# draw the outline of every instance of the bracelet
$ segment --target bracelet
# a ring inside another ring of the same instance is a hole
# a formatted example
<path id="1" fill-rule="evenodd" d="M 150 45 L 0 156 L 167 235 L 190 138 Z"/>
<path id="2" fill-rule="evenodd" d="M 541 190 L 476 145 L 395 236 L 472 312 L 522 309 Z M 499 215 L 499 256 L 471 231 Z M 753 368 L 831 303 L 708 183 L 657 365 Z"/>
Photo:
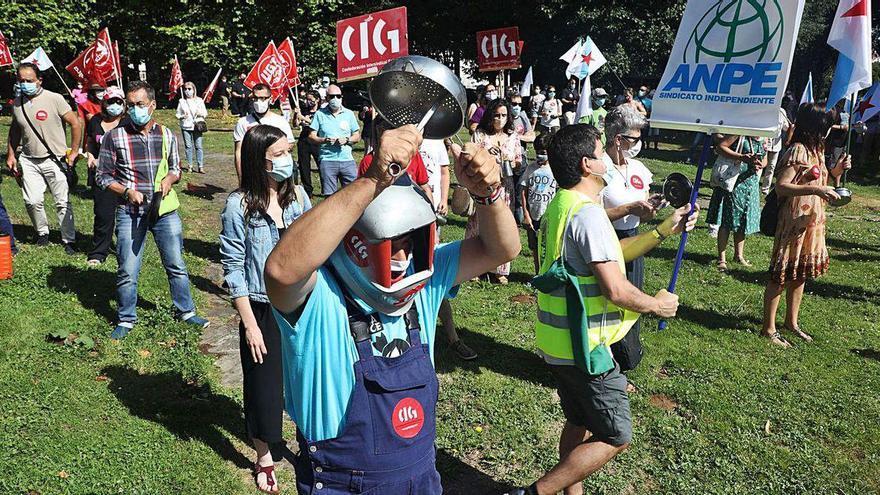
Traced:
<path id="1" fill-rule="evenodd" d="M 127 194 L 129 190 L 130 189 L 126 187 L 123 192 L 122 195 L 123 199 L 127 202 L 128 200 L 128 196 Z"/>
<path id="2" fill-rule="evenodd" d="M 483 205 L 490 205 L 495 203 L 502 197 L 503 193 L 503 187 L 496 187 L 491 193 L 490 195 L 485 197 L 477 196 L 470 192 L 471 197 L 476 204 Z"/>
<path id="3" fill-rule="evenodd" d="M 651 233 L 652 233 L 653 237 L 661 242 L 667 238 L 667 237 L 660 233 L 659 228 L 654 228 L 656 229 L 653 229 Z"/>

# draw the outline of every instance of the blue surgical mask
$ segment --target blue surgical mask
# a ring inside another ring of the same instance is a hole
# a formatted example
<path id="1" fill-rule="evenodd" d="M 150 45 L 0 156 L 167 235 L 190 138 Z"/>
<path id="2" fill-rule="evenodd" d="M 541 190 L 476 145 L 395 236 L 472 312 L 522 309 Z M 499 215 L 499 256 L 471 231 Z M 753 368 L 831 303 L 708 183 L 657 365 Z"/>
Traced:
<path id="1" fill-rule="evenodd" d="M 551 91 L 547 93 L 547 97 L 552 99 L 553 98 L 555 97 L 555 91 Z"/>
<path id="2" fill-rule="evenodd" d="M 141 107 L 135 105 L 130 108 L 128 112 L 130 118 L 135 125 L 141 127 L 145 126 L 151 119 L 151 115 L 149 111 L 148 107 Z"/>
<path id="3" fill-rule="evenodd" d="M 336 111 L 340 109 L 342 105 L 342 100 L 339 98 L 330 98 L 328 101 L 328 106 L 329 106 L 331 110 Z"/>
<path id="4" fill-rule="evenodd" d="M 125 107 L 121 104 L 115 103 L 107 105 L 106 109 L 106 113 L 111 116 L 114 117 L 121 115 Z"/>
<path id="5" fill-rule="evenodd" d="M 38 90 L 37 84 L 34 82 L 20 82 L 19 85 L 21 93 L 28 96 L 32 96 L 36 94 Z"/>
<path id="6" fill-rule="evenodd" d="M 292 176 L 293 172 L 293 160 L 290 154 L 286 154 L 286 155 L 272 159 L 272 169 L 267 173 L 277 182 L 283 182 Z"/>
<path id="7" fill-rule="evenodd" d="M 597 108 L 603 107 L 605 104 L 607 100 L 604 98 L 600 98 L 595 100 L 595 105 L 596 103 Z"/>
<path id="8" fill-rule="evenodd" d="M 521 111 L 521 106 L 517 105 L 513 105 L 509 108 L 511 108 L 511 114 L 513 118 L 517 118 L 519 115 Z"/>

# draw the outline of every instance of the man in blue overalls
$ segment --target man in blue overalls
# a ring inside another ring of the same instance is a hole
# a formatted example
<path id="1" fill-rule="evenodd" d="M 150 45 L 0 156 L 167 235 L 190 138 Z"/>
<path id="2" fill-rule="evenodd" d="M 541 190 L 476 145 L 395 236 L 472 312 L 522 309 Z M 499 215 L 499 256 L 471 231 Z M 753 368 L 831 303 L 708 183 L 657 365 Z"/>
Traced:
<path id="1" fill-rule="evenodd" d="M 435 246 L 435 214 L 429 201 L 404 173 L 396 183 L 388 171 L 389 163 L 407 164 L 419 150 L 421 135 L 413 125 L 383 132 L 368 173 L 320 203 L 290 226 L 266 262 L 266 285 L 282 334 L 286 409 L 297 425 L 300 450 L 295 467 L 299 494 L 380 493 L 384 495 L 435 494 L 443 492 L 435 465 L 435 411 L 438 389 L 432 354 L 439 306 L 457 285 L 514 258 L 521 250 L 515 220 L 501 198 L 500 175 L 494 157 L 473 143 L 453 150 L 457 180 L 473 194 L 481 229 L 477 238 Z"/>

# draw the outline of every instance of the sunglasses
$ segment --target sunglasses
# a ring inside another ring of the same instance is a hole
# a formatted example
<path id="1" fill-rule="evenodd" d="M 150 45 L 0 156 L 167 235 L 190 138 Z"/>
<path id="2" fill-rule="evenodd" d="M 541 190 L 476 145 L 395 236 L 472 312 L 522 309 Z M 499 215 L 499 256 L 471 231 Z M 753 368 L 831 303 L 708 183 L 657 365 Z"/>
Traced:
<path id="1" fill-rule="evenodd" d="M 342 95 L 335 95 L 337 94 L 332 95 L 328 94 L 327 97 L 328 100 L 333 99 L 341 99 L 342 97 Z"/>
<path id="2" fill-rule="evenodd" d="M 621 134 L 618 136 L 625 139 L 631 143 L 634 144 L 640 141 L 640 136 L 630 136 Z"/>
<path id="3" fill-rule="evenodd" d="M 120 98 L 111 98 L 113 99 L 105 100 L 108 104 L 124 104 L 124 100 Z"/>

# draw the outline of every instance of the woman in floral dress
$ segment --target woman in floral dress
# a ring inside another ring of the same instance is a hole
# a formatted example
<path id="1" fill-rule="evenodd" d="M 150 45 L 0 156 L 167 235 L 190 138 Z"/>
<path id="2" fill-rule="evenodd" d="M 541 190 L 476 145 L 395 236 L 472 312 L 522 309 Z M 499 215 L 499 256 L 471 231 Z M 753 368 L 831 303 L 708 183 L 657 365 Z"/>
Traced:
<path id="1" fill-rule="evenodd" d="M 489 151 L 495 158 L 501 168 L 503 195 L 504 200 L 510 208 L 514 185 L 513 178 L 514 174 L 522 165 L 522 149 L 519 137 L 515 129 L 513 120 L 510 116 L 510 105 L 506 99 L 497 99 L 488 103 L 486 110 L 481 119 L 473 136 L 473 141 Z M 511 265 L 510 261 L 498 267 L 490 276 L 496 283 L 507 284 Z M 476 237 L 479 231 L 478 219 L 476 215 L 472 215 L 468 220 L 465 233 L 465 238 Z"/>
<path id="2" fill-rule="evenodd" d="M 745 236 L 758 232 L 760 225 L 760 179 L 761 171 L 766 165 L 766 152 L 761 138 L 731 135 L 727 136 L 716 135 L 716 151 L 720 157 L 733 160 L 739 164 L 740 172 L 736 179 L 733 191 L 728 191 L 723 187 L 714 186 L 706 221 L 711 225 L 719 225 L 717 240 L 718 258 L 716 262 L 719 270 L 727 271 L 726 250 L 731 231 L 734 235 L 734 252 L 736 261 L 745 266 L 752 266 L 744 256 Z"/>
<path id="3" fill-rule="evenodd" d="M 813 339 L 799 327 L 799 310 L 806 281 L 817 278 L 827 272 L 830 262 L 825 240 L 825 202 L 840 198 L 829 184 L 829 172 L 825 167 L 824 142 L 832 123 L 830 115 L 825 112 L 825 103 L 802 105 L 798 111 L 791 147 L 781 161 L 781 168 L 778 172 L 776 190 L 779 200 L 779 213 L 769 271 L 771 276 L 764 293 L 764 312 L 762 334 L 774 344 L 784 347 L 791 346 L 777 331 L 775 318 L 784 287 L 787 305 L 784 327 L 807 342 Z M 843 154 L 830 170 L 831 178 L 838 177 L 851 166 L 849 155 Z"/>

